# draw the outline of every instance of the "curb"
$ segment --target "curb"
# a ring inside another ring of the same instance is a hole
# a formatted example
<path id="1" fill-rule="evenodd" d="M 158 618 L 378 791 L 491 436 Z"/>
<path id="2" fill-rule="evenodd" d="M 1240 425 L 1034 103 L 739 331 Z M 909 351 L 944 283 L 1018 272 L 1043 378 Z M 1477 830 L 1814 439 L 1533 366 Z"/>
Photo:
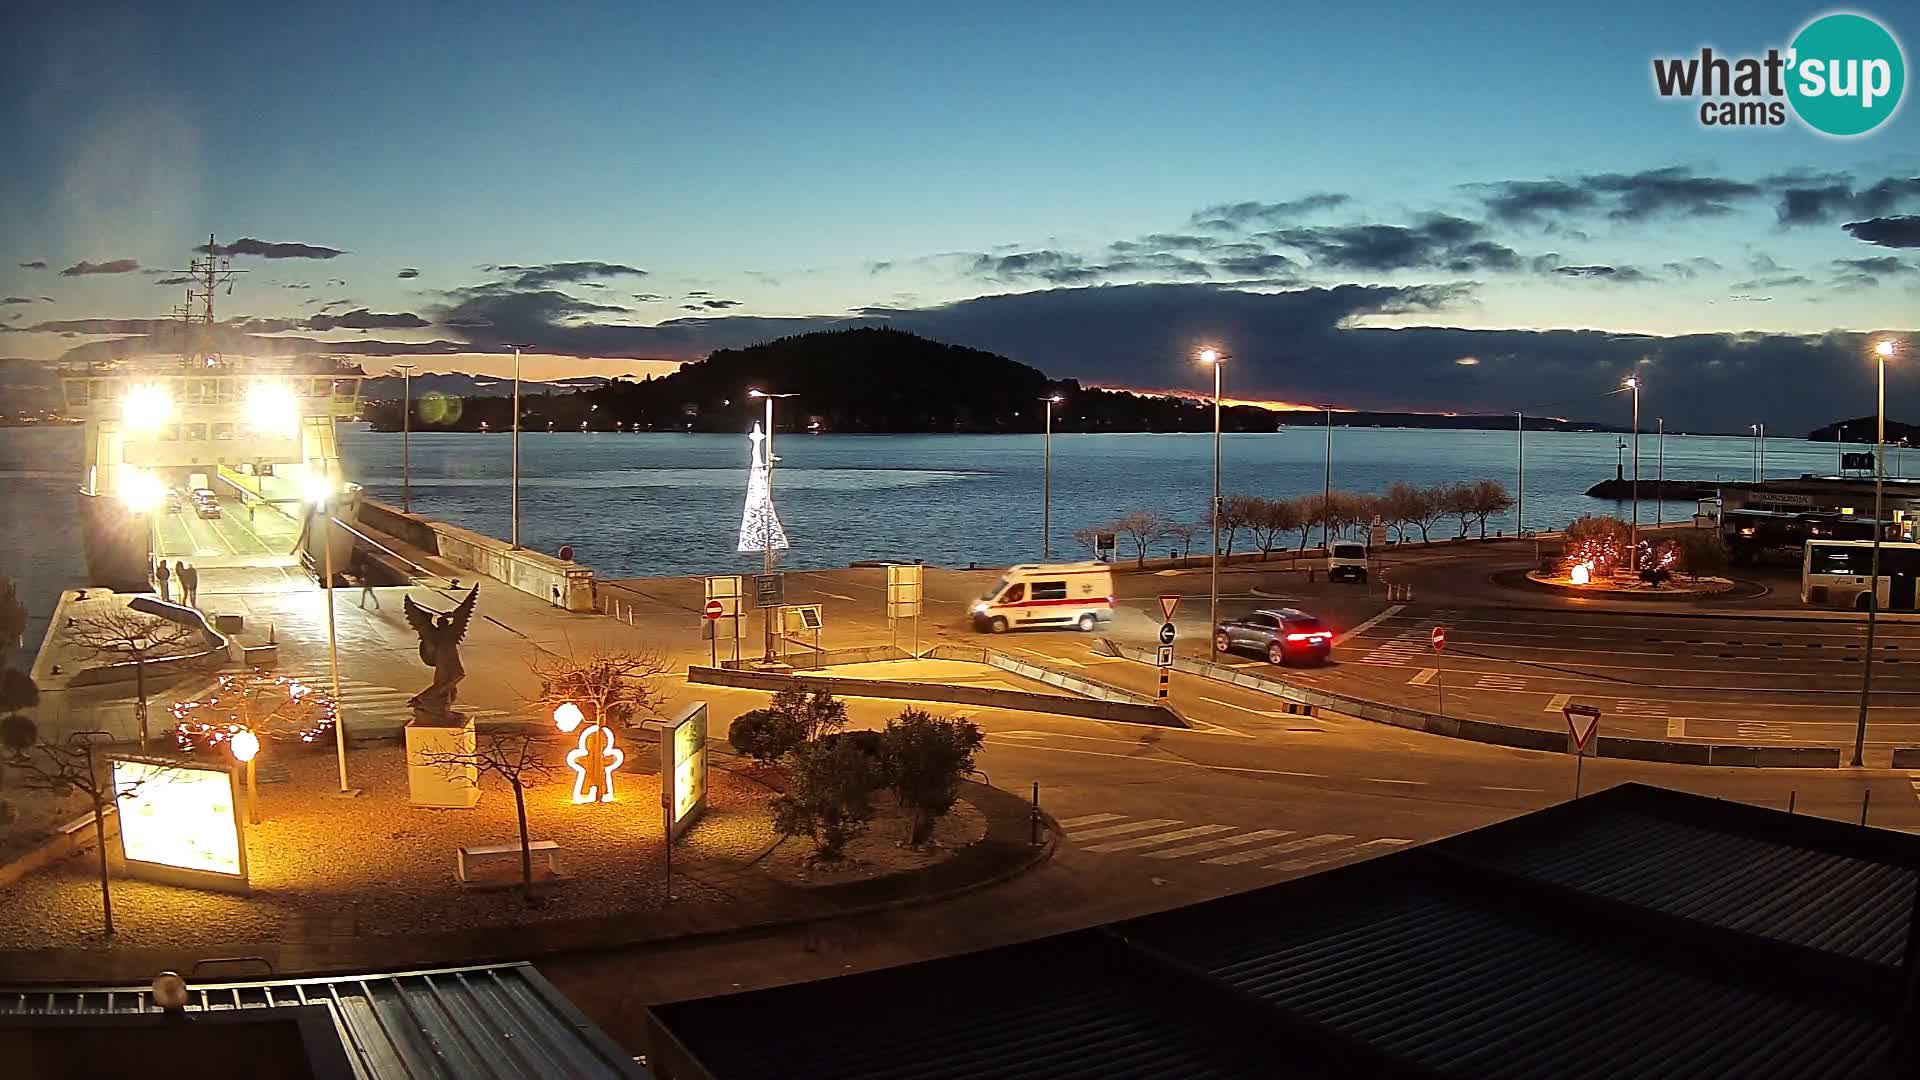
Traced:
<path id="1" fill-rule="evenodd" d="M 752 671 L 693 666 L 687 670 L 688 685 L 714 685 L 761 690 L 777 690 L 789 685 L 826 690 L 842 696 L 889 698 L 1008 709 L 1139 724 L 1144 726 L 1185 728 L 1189 726 L 1177 711 L 1104 686 L 1105 695 L 1073 697 L 983 686 L 827 676 L 769 671 Z M 1064 680 L 1083 681 L 1042 667 L 1004 658 L 1005 663 L 993 663 L 989 657 L 984 664 L 1070 690 Z"/>
<path id="2" fill-rule="evenodd" d="M 1060 836 L 1056 822 L 1043 811 L 1046 833 L 1040 845 L 1028 843 L 1028 802 L 1012 793 L 963 780 L 971 801 L 988 819 L 987 833 L 980 841 L 943 862 L 916 870 L 859 881 L 809 887 L 793 886 L 763 878 L 778 892 L 831 906 L 837 897 L 856 899 L 842 907 L 807 912 L 786 919 L 757 919 L 724 926 L 700 925 L 717 905 L 682 900 L 679 907 L 548 922 L 505 925 L 471 932 L 449 932 L 434 939 L 359 937 L 346 944 L 362 948 L 318 947 L 304 962 L 286 963 L 278 943 L 238 942 L 207 946 L 206 950 L 275 956 L 274 977 L 283 979 L 412 966 L 497 963 L 578 954 L 713 942 L 779 930 L 798 929 L 842 919 L 936 903 L 1004 883 L 1044 863 L 1056 853 Z M 48 986 L 88 982 L 143 983 L 159 970 L 186 970 L 207 957 L 174 949 L 142 948 L 117 951 L 83 948 L 0 952 L 0 965 L 11 987 Z M 983 873 L 924 892 L 877 896 L 863 903 L 856 900 L 862 893 L 899 893 L 917 883 L 941 881 L 977 867 Z M 664 911 L 676 914 L 680 925 L 635 935 L 635 919 Z M 447 948 L 450 939 L 478 937 L 490 940 L 479 948 Z M 717 890 L 690 867 L 676 873 Z M 729 868 L 758 874 L 752 863 Z M 568 939 L 548 945 L 538 940 L 549 936 Z M 981 802 L 1004 804 L 993 810 Z"/>
<path id="3" fill-rule="evenodd" d="M 1561 732 L 1437 714 L 1314 690 L 1305 690 L 1269 678 L 1204 662 L 1176 657 L 1175 670 L 1276 697 L 1288 704 L 1437 735 L 1520 749 L 1565 753 L 1569 738 Z M 1669 763 L 1759 768 L 1839 768 L 1843 756 L 1840 747 L 1753 746 L 1732 744 L 1685 743 L 1651 739 L 1600 736 L 1593 756 Z M 1103 639 L 1110 655 L 1145 664 L 1151 659 L 1145 651 Z"/>

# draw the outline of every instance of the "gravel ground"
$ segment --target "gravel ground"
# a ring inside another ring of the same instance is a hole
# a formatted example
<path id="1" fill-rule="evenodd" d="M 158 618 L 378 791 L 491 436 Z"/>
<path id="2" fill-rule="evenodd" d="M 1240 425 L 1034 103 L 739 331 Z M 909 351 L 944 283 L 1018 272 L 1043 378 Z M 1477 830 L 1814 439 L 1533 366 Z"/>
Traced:
<path id="1" fill-rule="evenodd" d="M 89 811 L 86 797 L 75 793 L 60 797 L 46 791 L 27 788 L 21 770 L 5 768 L 4 787 L 0 787 L 0 803 L 11 804 L 13 821 L 0 824 L 0 861 L 13 859 L 52 836 L 58 827 Z"/>
<path id="2" fill-rule="evenodd" d="M 956 851 L 978 842 L 987 834 L 985 816 L 963 799 L 935 824 L 931 843 L 924 849 L 912 849 L 904 845 L 905 820 L 895 809 L 892 796 L 884 792 L 874 797 L 875 814 L 866 831 L 848 843 L 844 857 L 837 862 L 816 865 L 812 862 L 813 844 L 804 838 L 787 839 L 760 864 L 770 875 L 793 884 L 831 884 L 861 880 L 924 867 L 947 859 Z"/>
<path id="3" fill-rule="evenodd" d="M 387 745 L 348 753 L 349 780 L 364 790 L 360 798 L 339 798 L 335 758 L 329 751 L 287 753 L 288 781 L 258 787 L 262 824 L 246 830 L 252 896 L 242 897 L 115 877 L 112 889 L 118 942 L 128 946 L 203 945 L 273 940 L 303 932 L 334 936 L 396 934 L 609 914 L 655 907 L 662 902 L 663 853 L 657 776 L 621 773 L 615 787 L 620 801 L 586 807 L 571 803 L 571 773 L 527 792 L 530 836 L 560 843 L 560 866 L 571 877 L 550 887 L 552 897 L 540 907 L 524 906 L 517 890 L 463 890 L 454 879 L 456 847 L 516 842 L 518 835 L 511 789 L 495 777 L 481 777 L 481 799 L 473 810 L 428 810 L 409 806 L 402 749 Z M 0 894 L 0 949 L 101 945 L 99 898 L 92 853 L 30 876 Z M 772 840 L 766 789 L 714 768 L 706 817 L 680 841 L 675 853 L 746 860 Z M 719 898 L 676 873 L 676 901 Z M 549 749 L 557 762 L 567 748 L 556 743 Z"/>

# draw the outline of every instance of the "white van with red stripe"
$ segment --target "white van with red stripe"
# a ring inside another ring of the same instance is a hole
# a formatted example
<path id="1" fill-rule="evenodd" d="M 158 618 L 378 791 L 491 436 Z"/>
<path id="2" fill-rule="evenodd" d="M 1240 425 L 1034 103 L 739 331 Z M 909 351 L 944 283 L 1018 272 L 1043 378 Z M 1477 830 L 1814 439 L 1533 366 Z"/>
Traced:
<path id="1" fill-rule="evenodd" d="M 1026 564 L 1014 566 L 972 606 L 974 627 L 994 634 L 1021 628 L 1071 628 L 1089 632 L 1112 620 L 1113 590 L 1111 568 L 1101 561 L 1066 564 Z"/>

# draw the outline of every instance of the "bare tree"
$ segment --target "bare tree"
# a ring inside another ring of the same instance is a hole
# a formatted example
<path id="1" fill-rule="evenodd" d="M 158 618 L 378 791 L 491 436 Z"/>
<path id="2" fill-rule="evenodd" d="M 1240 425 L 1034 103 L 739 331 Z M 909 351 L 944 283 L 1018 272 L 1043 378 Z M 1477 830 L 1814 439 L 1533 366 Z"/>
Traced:
<path id="1" fill-rule="evenodd" d="M 541 688 L 533 704 L 547 714 L 567 702 L 579 707 L 589 724 L 633 726 L 648 716 L 658 716 L 667 698 L 655 681 L 671 669 L 665 654 L 656 648 L 592 652 L 579 657 L 538 650 L 527 661 Z"/>
<path id="2" fill-rule="evenodd" d="M 1255 496 L 1245 495 L 1232 495 L 1222 497 L 1219 516 L 1219 529 L 1225 542 L 1222 554 L 1231 557 L 1239 531 L 1247 527 L 1258 514 L 1258 506 L 1263 500 Z"/>
<path id="3" fill-rule="evenodd" d="M 103 915 L 104 933 L 110 937 L 115 933 L 104 825 L 106 807 L 135 794 L 156 774 L 117 788 L 110 769 L 102 771 L 95 759 L 95 743 L 112 737 L 105 731 L 72 732 L 65 743 L 39 742 L 30 751 L 17 754 L 9 764 L 20 772 L 27 787 L 61 796 L 77 791 L 88 797 L 94 822 Z"/>
<path id="4" fill-rule="evenodd" d="M 69 643 L 94 657 L 134 663 L 136 678 L 136 714 L 140 743 L 143 749 L 149 745 L 148 700 L 145 667 L 148 662 L 177 654 L 183 647 L 201 637 L 201 630 L 190 625 L 152 616 L 127 608 L 118 608 L 77 617 L 65 634 Z"/>
<path id="5" fill-rule="evenodd" d="M 1163 535 L 1170 540 L 1177 541 L 1181 544 L 1180 560 L 1183 565 L 1189 559 L 1192 540 L 1201 530 L 1200 526 L 1182 522 L 1168 522 L 1164 529 Z"/>
<path id="6" fill-rule="evenodd" d="M 0 672 L 0 750 L 4 750 L 6 759 L 18 758 L 38 740 L 37 725 L 23 711 L 38 704 L 39 693 L 29 675 L 9 666 Z M 0 762 L 0 781 L 4 780 L 4 764 Z"/>
<path id="7" fill-rule="evenodd" d="M 1473 482 L 1471 499 L 1473 515 L 1478 522 L 1480 538 L 1485 540 L 1487 521 L 1492 516 L 1505 513 L 1515 505 L 1515 500 L 1504 484 L 1489 478 Z"/>
<path id="8" fill-rule="evenodd" d="M 1434 494 L 1444 509 L 1445 514 L 1457 520 L 1460 526 L 1459 537 L 1466 537 L 1476 512 L 1476 499 L 1472 486 L 1463 482 L 1457 482 L 1435 490 Z"/>
<path id="9" fill-rule="evenodd" d="M 242 729 L 254 733 L 264 745 L 268 740 L 313 744 L 323 741 L 337 721 L 337 706 L 329 692 L 292 677 L 257 669 L 220 674 L 214 688 L 200 697 L 177 702 L 171 707 L 177 748 L 188 753 L 221 746 Z"/>
<path id="10" fill-rule="evenodd" d="M 1391 486 L 1382 501 L 1383 516 L 1390 515 L 1397 522 L 1416 527 L 1420 530 L 1423 543 L 1428 541 L 1431 528 L 1448 513 L 1435 491 L 1398 481 Z"/>
<path id="11" fill-rule="evenodd" d="M 514 793 L 521 850 L 523 899 L 530 904 L 533 900 L 529 828 L 525 800 L 525 789 L 555 780 L 560 774 L 560 767 L 546 759 L 544 740 L 545 729 L 534 724 L 490 729 L 476 734 L 474 750 L 420 750 L 416 756 L 418 763 L 442 768 L 450 781 L 477 784 L 479 776 L 490 773 L 509 783 Z M 469 777 L 469 769 L 478 775 Z"/>
<path id="12" fill-rule="evenodd" d="M 1164 534 L 1167 523 L 1166 519 L 1156 511 L 1136 510 L 1127 512 L 1113 523 L 1114 531 L 1128 536 L 1136 544 L 1137 567 L 1143 568 L 1148 549 L 1152 542 Z"/>
<path id="13" fill-rule="evenodd" d="M 1102 537 L 1112 532 L 1112 526 L 1089 525 L 1074 530 L 1071 534 L 1072 539 L 1088 548 L 1096 559 L 1100 556 L 1100 550 L 1099 542 Z"/>

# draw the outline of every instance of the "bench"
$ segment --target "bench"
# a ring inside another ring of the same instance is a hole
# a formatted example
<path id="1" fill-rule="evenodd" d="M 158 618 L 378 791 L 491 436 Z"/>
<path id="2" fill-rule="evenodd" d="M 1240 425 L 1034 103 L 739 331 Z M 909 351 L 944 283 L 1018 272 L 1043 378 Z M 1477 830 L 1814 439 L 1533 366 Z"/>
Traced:
<path id="1" fill-rule="evenodd" d="M 495 845 L 463 846 L 457 849 L 456 875 L 461 884 L 469 883 L 473 880 L 470 870 L 474 864 L 485 865 L 499 863 L 510 864 L 516 878 L 521 854 L 521 845 L 517 843 Z M 559 845 L 552 841 L 532 841 L 527 845 L 536 878 L 555 877 L 561 876 L 558 861 Z"/>

